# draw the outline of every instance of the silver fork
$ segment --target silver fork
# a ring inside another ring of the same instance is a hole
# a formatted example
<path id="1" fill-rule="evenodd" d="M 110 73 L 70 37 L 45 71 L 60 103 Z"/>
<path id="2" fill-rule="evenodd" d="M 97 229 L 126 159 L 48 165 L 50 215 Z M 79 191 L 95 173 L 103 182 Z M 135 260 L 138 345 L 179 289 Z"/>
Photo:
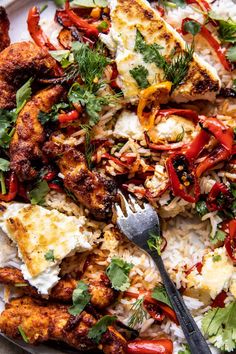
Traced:
<path id="1" fill-rule="evenodd" d="M 192 354 L 210 354 L 211 352 L 206 341 L 197 325 L 186 306 L 182 297 L 166 271 L 163 261 L 161 257 L 156 250 L 149 248 L 148 243 L 151 234 L 160 235 L 161 230 L 159 218 L 155 210 L 147 203 L 143 203 L 142 208 L 133 196 L 129 195 L 128 201 L 122 193 L 120 193 L 122 209 L 117 202 L 115 208 L 117 216 L 117 224 L 119 228 L 128 238 L 131 241 L 149 254 L 155 262 L 159 270 L 162 280 L 171 303 L 186 338 Z M 125 209 L 125 215 L 122 210 Z"/>

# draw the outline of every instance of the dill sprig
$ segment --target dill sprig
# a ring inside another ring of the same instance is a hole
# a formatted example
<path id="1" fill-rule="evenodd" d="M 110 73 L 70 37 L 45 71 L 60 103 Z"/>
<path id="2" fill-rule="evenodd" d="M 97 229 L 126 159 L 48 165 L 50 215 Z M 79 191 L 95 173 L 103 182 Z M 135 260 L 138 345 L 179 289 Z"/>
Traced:
<path id="1" fill-rule="evenodd" d="M 147 317 L 147 313 L 144 308 L 143 305 L 144 298 L 140 298 L 139 300 L 138 298 L 132 306 L 130 310 L 134 312 L 133 313 L 130 318 L 128 322 L 128 326 L 132 328 L 134 328 L 138 325 L 141 325 L 143 322 Z"/>
<path id="2" fill-rule="evenodd" d="M 92 127 L 89 125 L 84 124 L 79 126 L 86 132 L 85 137 L 85 155 L 89 170 L 90 169 L 92 168 L 92 157 L 95 150 L 95 146 L 91 143 L 91 133 Z"/>
<path id="3" fill-rule="evenodd" d="M 162 55 L 160 50 L 164 48 L 155 43 L 150 45 L 146 43 L 144 38 L 140 31 L 137 29 L 136 39 L 135 46 L 134 50 L 142 54 L 145 62 L 150 63 L 155 63 L 157 67 L 161 68 L 163 70 L 165 78 L 173 83 L 172 89 L 174 89 L 183 82 L 188 72 L 189 66 L 193 58 L 194 48 L 194 41 L 191 46 L 187 46 L 185 50 L 178 54 L 172 53 L 169 60 L 168 60 Z"/>

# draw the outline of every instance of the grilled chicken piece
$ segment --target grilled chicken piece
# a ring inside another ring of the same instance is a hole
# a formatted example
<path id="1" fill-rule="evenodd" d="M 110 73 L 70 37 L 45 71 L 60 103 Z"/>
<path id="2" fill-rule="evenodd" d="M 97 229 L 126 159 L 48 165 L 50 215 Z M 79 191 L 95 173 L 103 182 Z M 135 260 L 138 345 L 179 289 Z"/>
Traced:
<path id="1" fill-rule="evenodd" d="M 12 44 L 0 53 L 0 93 L 1 91 L 0 100 L 0 109 L 11 109 L 15 107 L 16 103 L 16 91 L 31 77 L 42 77 L 54 74 L 54 69 L 56 65 L 56 61 L 50 56 L 47 50 L 39 48 L 38 46 L 31 42 L 21 42 Z"/>
<path id="2" fill-rule="evenodd" d="M 115 301 L 116 297 L 115 291 L 111 288 L 109 280 L 104 272 L 97 275 L 97 279 L 90 279 L 87 277 L 81 278 L 84 282 L 88 284 L 89 293 L 91 294 L 91 298 L 90 303 L 97 309 L 104 309 L 109 306 Z M 28 282 L 24 278 L 21 271 L 15 268 L 5 267 L 7 268 L 0 268 L 0 283 L 13 286 L 20 288 L 21 292 L 26 295 L 29 295 L 36 298 L 40 298 L 40 295 L 34 287 L 30 286 Z M 59 281 L 53 288 L 50 294 L 49 299 L 64 302 L 71 302 L 73 292 L 77 286 L 78 280 L 68 276 L 66 276 Z"/>
<path id="3" fill-rule="evenodd" d="M 98 173 L 90 171 L 88 168 L 84 155 L 74 148 L 67 145 L 60 145 L 52 141 L 45 144 L 43 151 L 50 157 L 56 159 L 61 172 L 64 176 L 64 186 L 71 192 L 72 192 L 76 199 L 88 209 L 94 217 L 101 220 L 109 218 L 111 215 L 112 209 L 112 202 L 114 198 L 115 190 L 114 182 L 103 177 Z"/>
<path id="4" fill-rule="evenodd" d="M 0 6 L 0 52 L 10 45 L 10 41 L 9 32 L 10 24 L 6 11 L 4 7 Z"/>
<path id="5" fill-rule="evenodd" d="M 97 347 L 88 337 L 88 332 L 91 327 L 96 324 L 97 320 L 94 316 L 84 311 L 79 316 L 75 317 L 69 314 L 68 310 L 69 306 L 33 299 L 29 297 L 22 298 L 13 300 L 8 304 L 0 317 L 0 329 L 3 333 L 12 338 L 20 338 L 19 326 L 23 330 L 28 339 L 29 343 L 34 344 L 45 342 L 49 340 L 54 340 L 64 342 L 71 346 L 81 351 L 86 351 Z M 104 353 L 109 354 L 121 354 L 125 353 L 126 345 L 126 341 L 113 327 L 109 327 L 105 334 L 102 337 L 101 342 L 99 347 L 104 348 Z M 109 338 L 108 342 L 105 338 Z"/>
<path id="6" fill-rule="evenodd" d="M 62 86 L 58 85 L 56 86 L 47 88 L 39 92 L 24 106 L 17 119 L 15 132 L 10 145 L 10 154 L 11 168 L 16 174 L 20 181 L 31 180 L 37 176 L 37 172 L 33 166 L 33 163 L 39 161 L 42 157 L 41 147 L 45 139 L 43 128 L 38 119 L 39 111 L 47 112 L 50 111 L 52 106 L 59 100 L 64 90 Z"/>
<path id="7" fill-rule="evenodd" d="M 125 97 L 131 101 L 137 101 L 141 90 L 132 76 L 130 70 L 142 64 L 149 71 L 147 79 L 151 85 L 165 81 L 164 72 L 159 66 L 152 63 L 147 63 L 139 52 L 135 50 L 135 42 L 137 30 L 139 30 L 147 44 L 156 44 L 161 47 L 160 52 L 168 62 L 174 54 L 175 59 L 179 54 L 183 54 L 186 48 L 186 44 L 182 37 L 159 15 L 158 11 L 151 7 L 147 0 L 108 0 L 111 11 L 111 22 L 112 26 L 108 35 L 101 35 L 101 38 L 114 53 L 119 74 L 118 80 Z M 220 88 L 220 81 L 214 68 L 194 54 L 193 59 L 190 64 L 188 72 L 185 78 L 176 89 L 172 93 L 172 99 L 178 102 L 185 102 L 191 100 L 205 99 L 206 100 L 214 100 Z"/>

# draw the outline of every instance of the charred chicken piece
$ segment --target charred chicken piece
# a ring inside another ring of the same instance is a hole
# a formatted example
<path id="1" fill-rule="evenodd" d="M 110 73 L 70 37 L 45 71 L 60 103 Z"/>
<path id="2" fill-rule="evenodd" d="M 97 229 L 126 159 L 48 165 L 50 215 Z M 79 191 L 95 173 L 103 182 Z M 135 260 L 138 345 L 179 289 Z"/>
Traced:
<path id="1" fill-rule="evenodd" d="M 31 77 L 44 77 L 45 75 L 54 76 L 54 69 L 56 65 L 56 61 L 49 55 L 48 51 L 40 48 L 32 42 L 21 42 L 12 44 L 1 52 L 0 55 L 0 109 L 11 109 L 15 107 L 16 103 L 16 91 Z"/>
<path id="2" fill-rule="evenodd" d="M 37 172 L 33 166 L 33 163 L 42 160 L 42 150 L 41 152 L 42 145 L 45 139 L 43 128 L 38 119 L 39 111 L 49 112 L 51 108 L 60 98 L 64 90 L 62 86 L 58 85 L 56 86 L 47 88 L 39 92 L 24 106 L 17 119 L 15 132 L 10 145 L 10 154 L 11 168 L 16 174 L 20 181 L 32 180 L 37 176 Z"/>
<path id="3" fill-rule="evenodd" d="M 4 7 L 0 6 L 0 52 L 10 45 L 10 41 L 9 32 L 10 24 L 6 11 Z"/>
<path id="4" fill-rule="evenodd" d="M 0 329 L 3 333 L 12 338 L 20 338 L 19 328 L 22 330 L 28 339 L 29 343 L 34 344 L 45 342 L 49 340 L 54 340 L 64 342 L 73 347 L 81 351 L 91 350 L 96 348 L 96 344 L 88 338 L 89 329 L 96 324 L 97 320 L 94 316 L 84 311 L 79 316 L 75 317 L 69 314 L 68 310 L 68 306 L 55 303 L 47 302 L 33 299 L 29 297 L 22 298 L 13 300 L 8 304 L 0 317 Z M 121 354 L 125 353 L 126 347 L 126 340 L 113 327 L 109 327 L 106 332 L 102 337 L 100 346 L 106 354 Z"/>
<path id="5" fill-rule="evenodd" d="M 71 146 L 65 145 L 60 145 L 52 141 L 45 144 L 44 149 L 43 149 L 47 156 L 56 159 L 61 173 L 64 175 L 64 186 L 71 192 L 72 192 L 76 199 L 87 208 L 96 219 L 104 220 L 110 217 L 112 212 L 112 203 L 115 193 L 115 187 L 114 182 L 103 177 L 98 173 L 90 171 L 88 168 L 84 155 Z"/>
<path id="6" fill-rule="evenodd" d="M 88 284 L 88 289 L 91 296 L 90 303 L 97 309 L 103 309 L 111 305 L 115 301 L 116 297 L 115 291 L 111 288 L 109 280 L 105 274 L 98 274 L 97 280 L 91 279 L 86 278 L 81 280 Z M 23 277 L 22 273 L 19 269 L 7 267 L 5 268 L 0 268 L 0 283 L 13 286 L 19 288 L 23 294 L 33 296 L 31 297 L 40 298 L 40 296 L 35 288 L 30 285 Z M 61 279 L 53 288 L 50 294 L 49 299 L 61 302 L 72 302 L 72 295 L 77 286 L 78 280 L 68 276 Z"/>

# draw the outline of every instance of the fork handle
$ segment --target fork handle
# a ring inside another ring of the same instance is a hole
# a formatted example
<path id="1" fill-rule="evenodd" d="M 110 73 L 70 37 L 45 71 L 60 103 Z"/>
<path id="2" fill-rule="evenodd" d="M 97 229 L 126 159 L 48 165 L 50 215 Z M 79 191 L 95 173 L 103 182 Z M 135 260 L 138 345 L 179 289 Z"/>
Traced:
<path id="1" fill-rule="evenodd" d="M 164 285 L 171 303 L 184 333 L 186 339 L 190 348 L 191 354 L 212 354 L 207 343 L 196 323 L 192 317 L 182 297 L 174 284 L 170 278 L 165 268 L 162 258 L 155 252 L 149 251 L 158 268 Z"/>

